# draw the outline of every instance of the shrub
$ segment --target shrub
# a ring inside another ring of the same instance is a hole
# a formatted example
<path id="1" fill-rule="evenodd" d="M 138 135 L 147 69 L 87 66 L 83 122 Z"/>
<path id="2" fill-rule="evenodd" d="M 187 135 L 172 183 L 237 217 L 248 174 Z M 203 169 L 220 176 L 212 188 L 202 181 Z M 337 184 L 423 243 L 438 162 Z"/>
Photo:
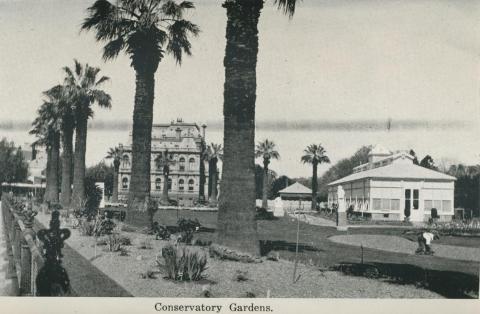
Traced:
<path id="1" fill-rule="evenodd" d="M 78 225 L 80 232 L 81 235 L 86 236 L 93 236 L 94 234 L 95 226 L 95 222 L 93 221 L 89 221 L 88 219 L 84 218 L 80 219 L 79 218 L 79 223 Z"/>
<path id="2" fill-rule="evenodd" d="M 206 269 L 207 259 L 205 253 L 187 246 L 177 247 L 169 245 L 162 249 L 162 256 L 165 262 L 164 266 L 157 261 L 159 267 L 164 268 L 167 278 L 177 281 L 197 281 L 202 278 L 202 274 Z"/>
<path id="3" fill-rule="evenodd" d="M 116 225 L 111 219 L 99 215 L 96 219 L 95 224 L 95 230 L 94 232 L 95 236 L 107 235 L 112 234 L 113 231 Z"/>
<path id="4" fill-rule="evenodd" d="M 116 234 L 109 234 L 107 240 L 107 245 L 108 251 L 112 252 L 116 252 L 121 251 L 121 241 L 120 237 Z"/>
<path id="5" fill-rule="evenodd" d="M 159 223 L 155 221 L 153 224 L 152 232 L 156 235 L 156 240 L 160 239 L 162 240 L 166 240 L 170 239 L 171 234 L 168 230 L 166 226 L 163 226 L 159 224 Z"/>
<path id="6" fill-rule="evenodd" d="M 275 218 L 273 214 L 273 212 L 269 212 L 267 209 L 259 207 L 256 207 L 256 219 L 259 220 L 274 220 Z"/>
<path id="7" fill-rule="evenodd" d="M 177 223 L 179 227 L 179 229 L 182 235 L 180 240 L 185 243 L 187 244 L 191 244 L 192 242 L 194 232 L 198 231 L 201 226 L 200 222 L 196 219 L 194 220 L 190 219 L 180 218 Z"/>
<path id="8" fill-rule="evenodd" d="M 102 189 L 98 187 L 95 183 L 95 179 L 91 177 L 85 177 L 85 192 L 86 200 L 84 206 L 80 209 L 82 217 L 83 215 L 91 219 L 96 215 L 103 193 Z"/>
<path id="9" fill-rule="evenodd" d="M 248 272 L 247 271 L 237 270 L 236 271 L 234 275 L 233 280 L 239 282 L 247 281 L 249 280 L 248 276 Z"/>

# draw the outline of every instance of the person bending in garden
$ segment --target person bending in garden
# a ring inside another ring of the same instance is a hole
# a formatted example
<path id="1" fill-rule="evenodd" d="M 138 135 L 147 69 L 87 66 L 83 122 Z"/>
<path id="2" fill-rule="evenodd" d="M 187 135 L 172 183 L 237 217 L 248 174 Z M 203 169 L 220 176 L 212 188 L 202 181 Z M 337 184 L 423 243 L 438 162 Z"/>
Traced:
<path id="1" fill-rule="evenodd" d="M 425 232 L 421 232 L 418 236 L 418 244 L 419 246 L 416 251 L 417 254 L 427 254 L 431 255 L 435 252 L 431 249 L 431 242 L 440 238 L 436 232 L 424 231 Z"/>

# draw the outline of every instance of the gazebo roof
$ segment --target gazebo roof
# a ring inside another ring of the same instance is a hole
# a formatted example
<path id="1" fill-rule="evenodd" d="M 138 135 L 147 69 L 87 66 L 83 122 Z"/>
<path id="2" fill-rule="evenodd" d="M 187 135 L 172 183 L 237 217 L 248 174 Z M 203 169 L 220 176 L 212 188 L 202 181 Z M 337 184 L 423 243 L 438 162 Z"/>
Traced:
<path id="1" fill-rule="evenodd" d="M 311 195 L 312 191 L 312 190 L 305 186 L 297 182 L 295 182 L 295 183 L 279 191 L 280 194 L 306 194 Z"/>

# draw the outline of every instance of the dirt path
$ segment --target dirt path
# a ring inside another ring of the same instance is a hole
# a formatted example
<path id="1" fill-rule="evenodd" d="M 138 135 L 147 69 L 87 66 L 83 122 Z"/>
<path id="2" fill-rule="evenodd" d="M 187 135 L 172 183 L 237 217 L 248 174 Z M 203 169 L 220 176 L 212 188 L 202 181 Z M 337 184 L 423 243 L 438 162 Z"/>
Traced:
<path id="1" fill-rule="evenodd" d="M 330 237 L 329 240 L 339 243 L 356 246 L 362 246 L 368 248 L 377 249 L 385 251 L 414 255 L 415 250 L 418 246 L 417 243 L 401 237 L 385 235 L 367 235 L 357 234 L 355 235 L 338 235 Z M 432 248 L 435 252 L 435 256 L 440 257 L 458 260 L 463 260 L 467 261 L 480 262 L 480 248 L 464 247 L 440 244 L 436 244 L 433 241 Z M 426 255 L 425 258 L 429 258 Z"/>

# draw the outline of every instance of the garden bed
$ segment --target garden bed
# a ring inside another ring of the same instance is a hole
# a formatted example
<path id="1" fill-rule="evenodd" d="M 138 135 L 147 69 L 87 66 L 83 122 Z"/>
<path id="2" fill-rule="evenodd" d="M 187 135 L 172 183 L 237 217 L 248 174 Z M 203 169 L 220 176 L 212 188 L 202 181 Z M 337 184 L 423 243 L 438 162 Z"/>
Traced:
<path id="1" fill-rule="evenodd" d="M 161 256 L 161 249 L 170 243 L 162 240 L 154 240 L 153 236 L 136 232 L 122 232 L 122 236 L 129 237 L 132 241 L 132 245 L 124 247 L 128 255 L 123 256 L 118 252 L 111 252 L 104 250 L 105 246 L 95 245 L 95 237 L 81 236 L 78 229 L 73 229 L 71 236 L 66 243 L 96 267 L 133 295 L 143 297 L 201 297 L 207 295 L 211 297 L 287 297 L 372 298 L 384 297 L 391 298 L 441 298 L 439 294 L 409 284 L 405 285 L 392 284 L 382 279 L 374 279 L 346 276 L 340 272 L 336 271 L 321 270 L 312 264 L 300 264 L 297 271 L 299 277 L 296 283 L 292 283 L 292 279 L 294 264 L 288 260 L 273 261 L 265 260 L 261 263 L 249 264 L 220 260 L 208 257 L 207 267 L 202 280 L 193 282 L 178 282 L 166 279 L 164 273 L 160 272 L 156 262 Z M 151 249 L 143 249 L 139 247 L 146 242 L 151 243 Z M 208 255 L 208 247 L 198 247 L 203 251 Z M 246 274 L 239 280 L 237 274 Z"/>

